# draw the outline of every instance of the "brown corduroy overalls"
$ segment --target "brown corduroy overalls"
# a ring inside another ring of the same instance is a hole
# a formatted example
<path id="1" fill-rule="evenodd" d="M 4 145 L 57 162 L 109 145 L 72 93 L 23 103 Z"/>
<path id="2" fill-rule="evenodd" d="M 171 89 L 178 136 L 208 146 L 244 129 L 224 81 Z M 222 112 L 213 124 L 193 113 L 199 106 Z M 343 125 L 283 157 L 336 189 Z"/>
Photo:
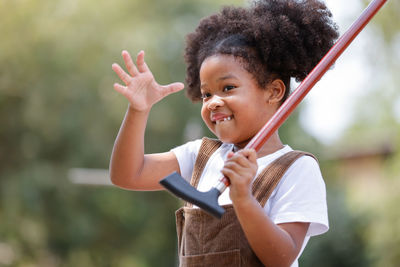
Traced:
<path id="1" fill-rule="evenodd" d="M 200 209 L 192 207 L 191 203 L 185 203 L 184 207 L 180 208 L 176 213 L 176 222 L 178 238 L 178 248 L 180 267 L 186 267 L 214 266 L 223 267 L 227 266 L 231 267 L 242 266 L 264 266 L 260 261 L 252 250 L 248 242 L 237 218 L 232 204 L 223 206 L 226 211 L 221 219 L 217 219 Z M 257 177 L 253 183 L 252 188 L 253 194 L 262 207 L 264 206 L 276 186 L 286 171 L 295 160 L 304 155 L 314 156 L 308 153 L 299 151 L 293 151 L 285 154 L 274 161 L 265 168 Z M 191 180 L 191 185 L 197 187 L 203 170 L 209 158 L 220 146 L 222 142 L 204 137 L 195 164 Z"/>

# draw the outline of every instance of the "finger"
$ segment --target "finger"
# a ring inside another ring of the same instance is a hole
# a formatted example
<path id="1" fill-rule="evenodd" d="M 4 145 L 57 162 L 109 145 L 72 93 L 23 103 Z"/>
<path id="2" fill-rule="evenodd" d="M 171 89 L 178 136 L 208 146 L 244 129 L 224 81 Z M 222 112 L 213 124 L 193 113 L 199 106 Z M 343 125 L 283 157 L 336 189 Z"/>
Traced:
<path id="1" fill-rule="evenodd" d="M 235 156 L 235 153 L 233 152 L 229 152 L 227 155 L 228 160 L 229 159 L 233 157 L 234 154 Z"/>
<path id="2" fill-rule="evenodd" d="M 257 154 L 255 150 L 253 149 L 244 149 L 238 152 L 239 153 L 246 158 L 251 162 L 253 162 L 253 163 L 257 161 Z"/>
<path id="3" fill-rule="evenodd" d="M 137 76 L 135 75 L 139 74 L 139 73 L 135 65 L 134 64 L 130 55 L 126 50 L 122 51 L 122 56 L 123 58 L 128 71 L 132 76 Z"/>
<path id="4" fill-rule="evenodd" d="M 255 149 L 249 149 L 248 151 L 248 155 L 247 157 L 251 162 L 256 163 L 257 161 L 257 151 L 256 153 Z"/>
<path id="5" fill-rule="evenodd" d="M 165 96 L 166 96 L 173 93 L 177 92 L 183 89 L 184 88 L 184 84 L 180 82 L 176 82 L 168 85 L 162 86 L 163 91 L 164 95 Z"/>
<path id="6" fill-rule="evenodd" d="M 232 156 L 232 157 L 227 159 L 227 163 L 231 162 L 235 162 L 233 163 L 237 164 L 242 167 L 246 167 L 246 168 L 250 166 L 251 164 L 248 158 L 242 153 L 237 152 L 237 153 Z"/>
<path id="7" fill-rule="evenodd" d="M 114 71 L 120 78 L 125 84 L 129 84 L 131 80 L 131 78 L 118 64 L 114 63 L 113 65 L 112 63 L 112 68 Z"/>
<path id="8" fill-rule="evenodd" d="M 145 54 L 143 50 L 139 52 L 137 58 L 137 66 L 140 73 L 141 71 L 141 73 L 150 71 L 147 65 L 144 60 L 144 56 Z"/>
<path id="9" fill-rule="evenodd" d="M 232 180 L 231 181 L 235 179 L 235 174 L 236 174 L 232 169 L 226 168 L 224 167 L 221 171 L 222 175 L 228 178 L 230 179 L 228 180 Z"/>
<path id="10" fill-rule="evenodd" d="M 125 96 L 126 96 L 127 91 L 127 87 L 125 86 L 123 86 L 117 83 L 116 82 L 113 86 L 116 91 L 121 94 Z"/>
<path id="11" fill-rule="evenodd" d="M 233 172 L 237 173 L 241 173 L 245 168 L 243 166 L 236 162 L 232 162 L 230 161 L 225 163 L 223 168 L 226 169 L 232 170 Z"/>

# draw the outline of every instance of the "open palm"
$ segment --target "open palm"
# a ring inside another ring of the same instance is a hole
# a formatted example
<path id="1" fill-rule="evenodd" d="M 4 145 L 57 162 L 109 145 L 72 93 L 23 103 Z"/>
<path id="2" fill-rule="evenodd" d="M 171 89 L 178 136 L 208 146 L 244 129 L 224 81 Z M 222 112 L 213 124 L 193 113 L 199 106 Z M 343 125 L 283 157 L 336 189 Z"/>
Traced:
<path id="1" fill-rule="evenodd" d="M 136 66 L 135 66 L 129 53 L 124 50 L 122 56 L 129 74 L 124 71 L 118 64 L 113 63 L 112 68 L 124 83 L 126 85 L 122 85 L 117 83 L 114 84 L 114 89 L 126 97 L 130 103 L 132 108 L 138 111 L 149 111 L 154 104 L 169 94 L 182 90 L 184 87 L 183 83 L 173 83 L 166 85 L 159 85 L 155 80 L 153 75 L 144 60 L 144 51 L 142 51 L 137 55 Z"/>

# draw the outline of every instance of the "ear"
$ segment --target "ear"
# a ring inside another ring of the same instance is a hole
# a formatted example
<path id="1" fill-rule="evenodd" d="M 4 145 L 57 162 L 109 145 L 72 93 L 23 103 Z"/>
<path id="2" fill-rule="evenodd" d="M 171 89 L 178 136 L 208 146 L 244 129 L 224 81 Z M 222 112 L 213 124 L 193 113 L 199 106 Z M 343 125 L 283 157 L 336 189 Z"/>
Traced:
<path id="1" fill-rule="evenodd" d="M 284 83 L 281 79 L 275 79 L 267 85 L 267 89 L 269 97 L 268 96 L 267 101 L 269 104 L 273 104 L 280 103 L 284 96 L 286 91 L 286 87 Z"/>

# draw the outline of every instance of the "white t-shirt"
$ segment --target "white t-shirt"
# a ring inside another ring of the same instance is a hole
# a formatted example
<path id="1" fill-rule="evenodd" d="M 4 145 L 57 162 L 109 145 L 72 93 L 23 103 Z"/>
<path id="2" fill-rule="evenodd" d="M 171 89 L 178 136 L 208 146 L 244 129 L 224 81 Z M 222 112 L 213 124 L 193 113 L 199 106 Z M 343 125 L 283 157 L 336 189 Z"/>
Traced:
<path id="1" fill-rule="evenodd" d="M 325 233 L 329 229 L 326 198 L 326 191 L 325 184 L 320 171 L 318 163 L 312 157 L 304 156 L 296 160 L 288 169 L 272 193 L 264 208 L 265 211 L 271 220 L 276 224 L 294 222 L 308 222 L 310 225 L 298 257 L 301 255 L 310 237 Z M 197 189 L 200 191 L 208 191 L 222 177 L 221 170 L 228 153 L 233 150 L 233 144 L 223 143 L 212 155 L 208 161 L 201 176 Z M 177 147 L 171 150 L 176 156 L 179 163 L 181 175 L 189 182 L 191 178 L 195 162 L 202 140 L 199 139 Z M 257 159 L 258 167 L 257 175 L 268 165 L 273 161 L 282 155 L 293 150 L 287 144 L 283 148 L 273 153 Z M 218 200 L 220 205 L 232 204 L 229 195 L 229 187 L 221 195 Z M 298 267 L 297 258 L 291 267 Z"/>

